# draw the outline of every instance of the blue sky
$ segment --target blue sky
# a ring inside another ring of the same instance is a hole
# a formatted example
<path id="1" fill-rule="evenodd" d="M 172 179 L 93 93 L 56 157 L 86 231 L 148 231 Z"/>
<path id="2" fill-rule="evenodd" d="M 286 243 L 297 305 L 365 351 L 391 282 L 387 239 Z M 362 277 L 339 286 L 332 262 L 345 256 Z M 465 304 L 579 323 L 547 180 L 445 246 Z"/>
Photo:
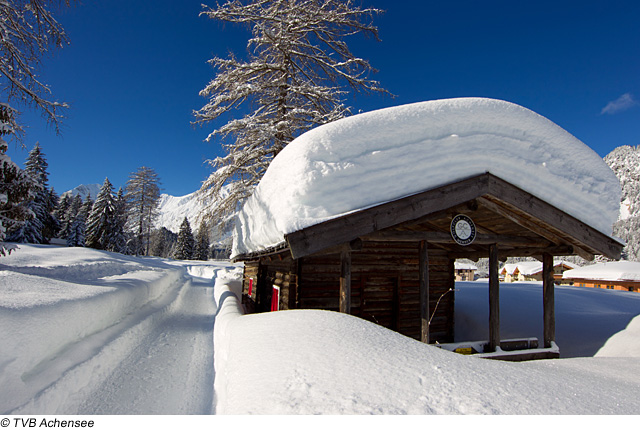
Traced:
<path id="1" fill-rule="evenodd" d="M 379 72 L 373 76 L 396 98 L 359 94 L 347 102 L 356 112 L 433 99 L 470 96 L 498 98 L 520 104 L 554 121 L 603 156 L 619 145 L 640 145 L 640 2 L 634 0 L 620 1 L 544 1 L 491 1 L 363 0 L 363 4 L 387 11 L 375 19 L 382 42 L 357 36 L 348 41 L 353 53 L 367 59 Z M 8 153 L 17 163 L 23 163 L 29 149 L 39 142 L 49 162 L 50 184 L 60 193 L 81 184 L 102 183 L 107 176 L 116 188 L 125 185 L 129 174 L 144 165 L 155 169 L 161 179 L 163 191 L 177 196 L 195 191 L 211 171 L 204 161 L 219 154 L 219 144 L 203 141 L 220 122 L 203 127 L 192 127 L 192 112 L 206 103 L 197 93 L 215 76 L 206 60 L 232 52 L 243 55 L 249 30 L 221 24 L 199 16 L 202 0 L 86 0 L 57 14 L 72 43 L 43 62 L 42 79 L 49 84 L 57 99 L 70 103 L 60 137 L 37 114 L 26 111 L 22 119 L 29 128 L 25 137 L 26 151 L 13 146 Z"/>

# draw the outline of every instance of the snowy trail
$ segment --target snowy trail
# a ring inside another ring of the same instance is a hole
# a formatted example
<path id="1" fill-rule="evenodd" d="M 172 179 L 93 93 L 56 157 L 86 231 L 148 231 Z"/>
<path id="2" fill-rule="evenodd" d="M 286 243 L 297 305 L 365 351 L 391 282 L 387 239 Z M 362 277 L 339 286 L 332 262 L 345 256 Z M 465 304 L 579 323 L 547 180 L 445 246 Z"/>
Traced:
<path id="1" fill-rule="evenodd" d="M 101 386 L 85 399 L 77 412 L 83 414 L 209 414 L 213 412 L 213 329 L 216 307 L 213 297 L 213 280 L 193 277 L 182 288 L 171 309 L 154 328 L 109 375 Z"/>

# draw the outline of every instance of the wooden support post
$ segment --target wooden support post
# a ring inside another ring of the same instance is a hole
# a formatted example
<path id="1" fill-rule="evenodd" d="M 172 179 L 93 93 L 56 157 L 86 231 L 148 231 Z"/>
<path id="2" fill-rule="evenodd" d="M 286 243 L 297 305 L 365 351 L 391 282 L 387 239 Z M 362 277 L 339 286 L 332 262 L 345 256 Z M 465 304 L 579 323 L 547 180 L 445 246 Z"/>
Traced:
<path id="1" fill-rule="evenodd" d="M 543 333 L 544 339 L 544 348 L 551 348 L 551 343 L 555 341 L 555 301 L 554 294 L 555 290 L 554 283 L 553 256 L 546 253 L 543 256 L 543 309 L 544 329 Z"/>
<path id="2" fill-rule="evenodd" d="M 499 299 L 498 254 L 498 249 L 496 244 L 494 244 L 489 246 L 489 319 L 489 352 L 495 352 L 496 348 L 500 346 L 500 320 Z"/>
<path id="3" fill-rule="evenodd" d="M 429 270 L 428 247 L 426 241 L 419 241 L 419 289 L 420 299 L 421 321 L 421 341 L 425 343 L 429 343 L 429 318 L 430 320 L 429 311 Z"/>
<path id="4" fill-rule="evenodd" d="M 340 292 L 339 303 L 339 312 L 349 314 L 351 309 L 351 252 L 346 250 L 341 252 Z"/>

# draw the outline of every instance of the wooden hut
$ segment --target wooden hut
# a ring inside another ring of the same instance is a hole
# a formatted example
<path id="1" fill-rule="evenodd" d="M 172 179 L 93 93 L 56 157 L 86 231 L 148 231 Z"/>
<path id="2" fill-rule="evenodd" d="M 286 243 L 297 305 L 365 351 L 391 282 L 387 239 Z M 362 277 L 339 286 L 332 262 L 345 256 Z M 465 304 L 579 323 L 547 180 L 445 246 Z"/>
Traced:
<path id="1" fill-rule="evenodd" d="M 455 261 L 463 258 L 473 260 L 487 257 L 490 261 L 488 341 L 488 353 L 504 346 L 500 336 L 499 261 L 511 257 L 531 256 L 543 261 L 544 303 L 544 348 L 551 348 L 555 339 L 553 260 L 555 256 L 579 255 L 589 260 L 599 254 L 618 259 L 623 245 L 597 229 L 506 179 L 520 174 L 517 166 L 507 175 L 500 177 L 475 164 L 466 177 L 442 182 L 432 181 L 425 188 L 412 190 L 397 198 L 380 197 L 384 203 L 362 206 L 286 232 L 271 236 L 279 243 L 234 253 L 233 260 L 244 262 L 242 301 L 248 313 L 293 309 L 324 309 L 352 314 L 427 343 L 448 343 L 454 341 Z M 547 120 L 506 102 L 466 99 L 460 102 L 421 105 L 386 115 L 349 119 L 346 127 L 330 129 L 330 139 L 319 132 L 320 149 L 310 146 L 324 159 L 316 164 L 327 167 L 326 158 L 335 166 L 339 149 L 326 150 L 328 141 L 338 140 L 342 148 L 348 144 L 350 130 L 356 130 L 357 151 L 358 163 L 346 162 L 336 175 L 344 181 L 344 170 L 378 156 L 378 148 L 386 145 L 393 154 L 399 153 L 387 140 L 395 129 L 400 134 L 410 127 L 413 134 L 405 139 L 414 143 L 419 132 L 425 141 L 448 139 L 453 142 L 434 146 L 445 153 L 440 158 L 436 150 L 415 156 L 419 169 L 433 161 L 451 159 L 446 151 L 461 150 L 463 144 L 487 145 L 486 135 L 501 127 L 489 147 L 476 147 L 477 157 L 482 157 L 493 148 L 501 148 L 505 135 L 512 134 L 507 143 L 513 146 L 527 136 L 538 145 L 554 145 L 546 141 L 555 137 L 563 147 L 584 145 Z M 308 141 L 293 142 L 273 162 L 263 181 L 270 181 L 270 189 L 258 187 L 236 228 L 251 239 L 252 230 L 262 234 L 265 224 L 273 221 L 265 208 L 274 203 L 288 202 L 287 190 L 279 189 L 278 178 L 296 174 L 291 170 L 302 163 Z M 599 174 L 607 179 L 605 187 L 620 187 L 609 176 L 610 170 L 601 170 Z M 465 166 L 439 166 L 441 172 L 458 169 L 458 178 Z M 427 122 L 424 131 L 411 128 L 416 121 Z M 545 174 L 549 171 L 546 162 L 532 167 Z M 433 115 L 444 115 L 430 128 L 428 122 Z M 456 134 L 446 137 L 452 130 L 465 132 L 463 139 Z M 586 154 L 597 163 L 604 163 L 596 154 Z M 555 352 L 544 351 L 543 357 L 558 356 Z M 556 170 L 562 172 L 566 167 L 557 162 Z M 308 195 L 295 189 L 290 195 Z M 399 168 L 408 171 L 412 167 L 398 164 Z M 412 186 L 419 182 L 404 180 Z M 295 176 L 290 186 L 296 188 Z M 548 183 L 562 180 L 554 177 Z M 520 120 L 525 130 L 519 129 Z"/>
<path id="2" fill-rule="evenodd" d="M 553 256 L 579 255 L 590 260 L 597 254 L 619 259 L 622 247 L 620 243 L 532 195 L 491 174 L 484 174 L 333 219 L 287 235 L 284 246 L 257 253 L 236 256 L 235 261 L 244 261 L 243 303 L 249 312 L 291 309 L 324 309 L 350 313 L 425 342 L 452 343 L 454 336 L 454 261 L 459 258 L 476 259 L 486 257 L 490 259 L 490 301 L 489 348 L 492 352 L 500 344 L 498 271 L 500 258 L 529 256 L 541 258 L 544 269 L 544 344 L 547 349 L 555 339 Z M 456 221 L 471 228 L 466 232 L 456 233 Z"/>

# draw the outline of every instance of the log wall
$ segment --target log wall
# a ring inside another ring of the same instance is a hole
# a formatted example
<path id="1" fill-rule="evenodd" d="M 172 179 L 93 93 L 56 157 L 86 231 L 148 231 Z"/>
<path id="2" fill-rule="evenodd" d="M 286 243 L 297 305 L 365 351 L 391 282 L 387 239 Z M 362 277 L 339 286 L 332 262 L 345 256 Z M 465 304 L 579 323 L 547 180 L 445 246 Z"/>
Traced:
<path id="1" fill-rule="evenodd" d="M 418 271 L 418 244 L 401 242 L 364 242 L 362 250 L 352 252 L 351 314 L 381 325 L 416 339 L 420 339 L 420 313 Z M 290 257 L 263 259 L 259 262 L 245 262 L 243 301 L 248 312 L 270 310 L 272 284 L 281 287 L 280 309 L 319 309 L 339 311 L 340 254 L 304 257 L 294 262 Z M 441 296 L 454 286 L 454 262 L 448 258 L 445 251 L 429 249 L 429 278 L 430 282 L 429 315 L 433 313 Z M 448 292 L 441 300 L 430 327 L 430 342 L 453 342 L 454 292 Z M 249 278 L 254 278 L 252 296 L 248 297 Z"/>

